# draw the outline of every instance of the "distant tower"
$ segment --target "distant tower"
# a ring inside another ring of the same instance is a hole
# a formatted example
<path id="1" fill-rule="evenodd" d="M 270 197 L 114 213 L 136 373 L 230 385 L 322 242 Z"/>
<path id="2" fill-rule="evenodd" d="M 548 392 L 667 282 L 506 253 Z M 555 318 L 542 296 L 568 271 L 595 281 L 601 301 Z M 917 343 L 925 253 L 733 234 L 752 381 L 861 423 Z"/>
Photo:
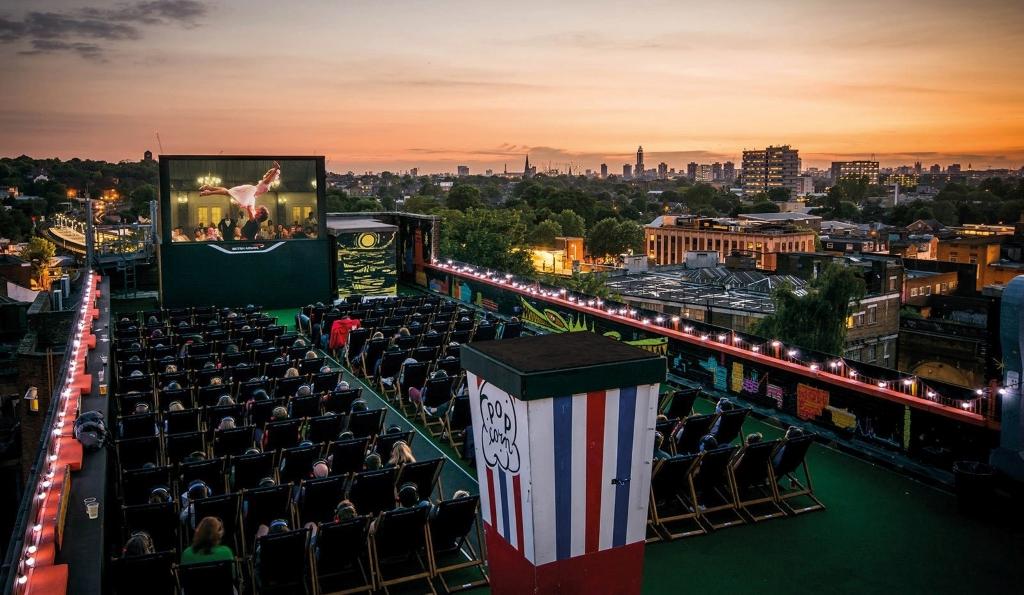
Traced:
<path id="1" fill-rule="evenodd" d="M 525 160 L 524 172 L 523 177 L 528 178 L 532 177 L 533 173 L 530 164 L 529 157 L 527 153 Z"/>
<path id="2" fill-rule="evenodd" d="M 644 163 L 644 154 L 642 146 L 639 146 L 636 155 L 636 163 L 634 169 L 634 175 L 641 176 L 645 170 Z"/>
<path id="3" fill-rule="evenodd" d="M 153 161 L 153 156 L 152 151 L 148 150 L 147 149 L 144 153 L 144 160 L 145 162 L 149 162 Z"/>

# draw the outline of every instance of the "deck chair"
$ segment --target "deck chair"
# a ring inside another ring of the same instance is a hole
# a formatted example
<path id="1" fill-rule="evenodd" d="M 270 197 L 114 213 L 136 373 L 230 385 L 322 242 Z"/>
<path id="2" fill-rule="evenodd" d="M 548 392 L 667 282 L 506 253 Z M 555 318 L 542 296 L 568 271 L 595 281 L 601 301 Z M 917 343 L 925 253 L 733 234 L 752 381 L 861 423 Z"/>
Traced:
<path id="1" fill-rule="evenodd" d="M 167 434 L 177 434 L 195 432 L 201 431 L 201 410 L 196 408 L 179 411 L 170 411 L 163 413 L 163 418 L 165 422 L 166 426 L 165 430 Z"/>
<path id="2" fill-rule="evenodd" d="M 176 595 L 177 587 L 172 569 L 179 556 L 175 551 L 162 551 L 154 554 L 116 558 L 111 559 L 109 569 L 110 585 L 114 595 L 134 595 L 138 593 L 140 585 L 145 585 L 145 590 L 148 595 Z"/>
<path id="3" fill-rule="evenodd" d="M 245 490 L 242 495 L 243 528 L 245 539 L 252 542 L 260 524 L 269 526 L 273 520 L 283 519 L 293 524 L 294 518 L 292 500 L 292 485 L 277 485 L 266 487 L 256 488 Z"/>
<path id="4" fill-rule="evenodd" d="M 158 466 L 162 464 L 164 460 L 161 450 L 160 439 L 156 436 L 150 436 L 116 441 L 115 446 L 117 454 L 119 467 L 122 471 L 141 468 L 147 463 L 152 463 Z"/>
<path id="5" fill-rule="evenodd" d="M 395 486 L 400 486 L 408 482 L 416 484 L 421 499 L 430 500 L 436 486 L 438 493 L 438 499 L 443 499 L 444 495 L 440 475 L 444 462 L 444 458 L 436 458 L 405 464 L 399 470 Z"/>
<path id="6" fill-rule="evenodd" d="M 231 417 L 239 425 L 244 424 L 247 417 L 246 407 L 242 404 L 237 404 L 233 405 L 226 405 L 207 407 L 202 409 L 202 418 L 206 425 L 208 435 L 211 436 L 221 421 L 226 417 Z"/>
<path id="7" fill-rule="evenodd" d="M 158 425 L 155 412 L 145 413 L 117 417 L 118 439 L 125 439 L 138 438 L 157 435 L 158 431 Z"/>
<path id="8" fill-rule="evenodd" d="M 319 357 L 315 358 L 303 359 L 300 361 L 299 368 L 300 374 L 305 375 L 317 374 L 323 366 L 325 361 L 323 357 Z"/>
<path id="9" fill-rule="evenodd" d="M 349 421 L 347 429 L 353 433 L 354 437 L 367 437 L 372 438 L 378 435 L 382 431 L 386 412 L 384 408 L 354 412 L 349 415 Z"/>
<path id="10" fill-rule="evenodd" d="M 518 338 L 522 333 L 522 324 L 518 322 L 507 322 L 502 325 L 501 339 L 509 339 Z"/>
<path id="11" fill-rule="evenodd" d="M 175 576 L 182 593 L 189 595 L 221 595 L 236 592 L 238 585 L 236 578 L 239 574 L 236 560 L 224 560 L 213 562 L 181 565 L 175 566 Z"/>
<path id="12" fill-rule="evenodd" d="M 358 374 L 364 378 L 373 378 L 377 363 L 383 355 L 388 343 L 386 339 L 379 338 L 377 339 L 372 339 L 365 344 L 360 364 L 353 372 Z"/>
<path id="13" fill-rule="evenodd" d="M 397 351 L 385 352 L 382 356 L 376 373 L 374 377 L 375 384 L 379 388 L 381 395 L 390 400 L 397 391 L 397 379 L 402 367 L 402 363 L 409 355 L 409 351 Z"/>
<path id="14" fill-rule="evenodd" d="M 474 547 L 469 535 L 475 526 L 477 544 L 483 544 L 483 535 L 478 516 L 479 495 L 439 501 L 429 522 L 433 566 L 432 574 L 440 580 L 445 591 L 449 593 L 482 586 L 489 584 L 489 578 L 485 570 L 485 562 L 482 555 Z M 445 577 L 446 573 L 474 567 L 481 575 L 481 579 L 467 583 L 460 577 L 458 586 L 450 586 Z"/>
<path id="15" fill-rule="evenodd" d="M 341 373 L 338 371 L 333 371 L 329 372 L 317 372 L 313 378 L 313 392 L 318 395 L 331 390 L 336 386 L 341 378 Z"/>
<path id="16" fill-rule="evenodd" d="M 157 392 L 157 406 L 160 412 L 167 412 L 171 403 L 178 400 L 187 409 L 191 408 L 196 405 L 193 399 L 191 390 L 183 389 L 162 389 Z M 228 392 L 227 387 L 222 387 L 225 389 L 219 394 L 225 394 Z"/>
<path id="17" fill-rule="evenodd" d="M 421 580 L 425 581 L 431 593 L 437 593 L 430 580 L 433 565 L 427 521 L 428 510 L 425 506 L 412 508 L 391 510 L 382 513 L 378 519 L 374 533 L 370 537 L 370 556 L 376 582 L 376 588 L 388 592 L 388 587 L 392 585 Z M 396 566 L 401 568 L 391 572 Z"/>
<path id="18" fill-rule="evenodd" d="M 132 505 L 122 507 L 123 528 L 123 537 L 125 541 L 133 532 L 144 531 L 150 535 L 157 551 L 180 551 L 179 532 L 181 522 L 174 502 L 161 502 L 161 503 Z"/>
<path id="19" fill-rule="evenodd" d="M 452 389 L 455 380 L 450 375 L 442 378 L 432 378 L 427 381 L 421 394 L 421 401 L 419 407 L 419 414 L 422 424 L 430 431 L 432 436 L 437 437 L 443 432 L 444 425 L 443 418 L 453 398 Z M 446 411 L 439 413 L 429 413 L 428 410 L 436 412 L 443 407 Z"/>
<path id="20" fill-rule="evenodd" d="M 373 587 L 373 580 L 366 567 L 369 561 L 368 533 L 370 522 L 370 516 L 361 516 L 347 520 L 321 524 L 318 531 L 314 550 L 315 576 L 319 593 L 347 594 L 372 591 Z"/>
<path id="21" fill-rule="evenodd" d="M 165 437 L 167 460 L 169 464 L 176 464 L 181 462 L 189 455 L 194 452 L 199 452 L 206 453 L 206 443 L 204 434 L 200 432 L 190 432 L 179 434 L 170 434 Z"/>
<path id="22" fill-rule="evenodd" d="M 204 481 L 214 494 L 227 492 L 227 485 L 226 458 L 214 458 L 209 460 L 184 463 L 180 464 L 180 479 L 179 486 L 187 486 L 196 479 Z"/>
<path id="23" fill-rule="evenodd" d="M 280 378 L 276 380 L 276 386 L 274 394 L 276 398 L 284 398 L 291 397 L 295 395 L 299 387 L 305 383 L 305 379 L 300 376 L 293 376 L 295 377 Z"/>
<path id="24" fill-rule="evenodd" d="M 694 404 L 701 392 L 699 388 L 690 388 L 675 391 L 671 394 L 671 398 L 666 407 L 663 408 L 663 413 L 669 418 L 685 418 L 690 416 Z"/>
<path id="25" fill-rule="evenodd" d="M 293 483 L 305 478 L 310 471 L 314 463 L 320 456 L 321 446 L 298 446 L 282 450 L 279 468 L 280 484 Z"/>
<path id="26" fill-rule="evenodd" d="M 218 457 L 243 455 L 246 450 L 255 446 L 255 426 L 243 426 L 230 429 L 220 430 L 214 431 L 213 446 L 213 454 Z"/>
<path id="27" fill-rule="evenodd" d="M 264 370 L 264 374 L 269 378 L 276 379 L 279 383 L 282 378 L 283 379 L 287 369 L 291 367 L 291 362 L 285 361 L 275 362 L 266 363 Z M 275 359 L 279 356 L 280 352 L 275 350 Z"/>
<path id="28" fill-rule="evenodd" d="M 193 511 L 195 524 L 204 517 L 211 516 L 220 519 L 224 527 L 224 533 L 223 542 L 231 546 L 236 555 L 245 556 L 246 547 L 241 530 L 241 498 L 239 493 L 229 493 L 221 495 L 212 496 L 195 501 Z M 191 541 L 191 533 L 186 538 Z"/>
<path id="29" fill-rule="evenodd" d="M 290 412 L 291 417 L 296 418 L 301 418 L 314 417 L 320 415 L 320 398 L 317 394 L 305 397 L 292 397 L 289 402 Z"/>
<path id="30" fill-rule="evenodd" d="M 429 361 L 419 361 L 415 364 L 408 364 L 404 365 L 400 374 L 396 394 L 399 406 L 405 411 L 408 403 L 409 405 L 409 389 L 414 387 L 418 389 L 422 388 L 426 382 L 428 377 L 430 365 Z"/>
<path id="31" fill-rule="evenodd" d="M 270 389 L 270 382 L 265 379 L 256 378 L 238 383 L 238 389 L 236 401 L 239 402 L 244 402 L 252 398 L 257 390 L 263 390 L 269 393 Z"/>
<path id="32" fill-rule="evenodd" d="M 742 438 L 742 426 L 750 411 L 748 408 L 736 408 L 721 412 L 718 418 L 712 428 L 712 432 L 720 446 L 730 444 L 738 438 Z"/>
<path id="33" fill-rule="evenodd" d="M 345 478 L 341 476 L 331 476 L 306 480 L 301 483 L 300 496 L 297 506 L 298 522 L 299 526 L 303 526 L 310 522 L 321 523 L 331 521 L 334 516 L 335 509 L 344 496 Z"/>
<path id="34" fill-rule="evenodd" d="M 776 499 L 774 475 L 771 464 L 771 455 L 779 444 L 778 440 L 751 443 L 741 449 L 730 465 L 729 471 L 735 497 L 735 502 L 738 510 L 754 522 L 786 515 L 784 509 L 780 507 Z M 766 509 L 760 513 L 755 509 Z"/>
<path id="35" fill-rule="evenodd" d="M 256 487 L 261 479 L 265 477 L 278 478 L 276 452 L 264 452 L 255 454 L 245 454 L 238 456 L 232 456 L 229 463 L 230 469 L 229 482 L 232 490 L 250 489 Z"/>
<path id="36" fill-rule="evenodd" d="M 300 431 L 302 423 L 302 419 L 286 419 L 281 421 L 271 422 L 267 422 L 263 439 L 264 443 L 264 450 L 269 451 L 293 447 L 299 444 L 300 438 Z"/>
<path id="37" fill-rule="evenodd" d="M 385 433 L 378 435 L 375 445 L 376 452 L 381 456 L 382 460 L 388 460 L 395 443 L 399 441 L 405 442 L 408 446 L 412 446 L 415 436 L 415 431 L 411 430 L 407 431 L 402 431 Z"/>
<path id="38" fill-rule="evenodd" d="M 258 552 L 253 567 L 253 575 L 257 593 L 263 594 L 274 593 L 303 594 L 316 593 L 312 578 L 312 553 L 309 544 L 310 536 L 307 527 L 282 533 L 269 534 L 258 539 L 256 546 Z"/>
<path id="39" fill-rule="evenodd" d="M 745 519 L 737 510 L 729 474 L 729 465 L 739 447 L 726 445 L 704 452 L 695 468 L 691 471 L 689 481 L 699 514 L 698 518 L 715 530 L 745 523 Z"/>
<path id="40" fill-rule="evenodd" d="M 364 437 L 336 441 L 331 443 L 328 450 L 331 461 L 331 476 L 357 473 L 363 469 L 369 439 Z"/>
<path id="41" fill-rule="evenodd" d="M 262 430 L 265 426 L 272 415 L 273 409 L 279 406 L 287 406 L 287 399 L 272 399 L 264 401 L 257 401 L 252 403 L 249 412 L 249 419 L 251 424 Z"/>
<path id="42" fill-rule="evenodd" d="M 319 444 L 332 441 L 338 437 L 346 423 L 346 416 L 336 414 L 332 412 L 324 415 L 312 417 L 307 420 L 306 439 L 315 444 Z"/>
<path id="43" fill-rule="evenodd" d="M 671 440 L 676 454 L 687 454 L 697 452 L 701 438 L 708 434 L 716 419 L 718 414 L 708 414 L 706 415 L 692 415 L 682 420 L 672 432 Z"/>
<path id="44" fill-rule="evenodd" d="M 773 473 L 776 480 L 775 487 L 777 501 L 790 513 L 796 515 L 808 512 L 825 509 L 824 503 L 815 496 L 810 473 L 806 461 L 806 455 L 815 437 L 812 433 L 786 439 L 782 441 L 773 455 L 772 466 Z M 788 500 L 804 497 L 808 498 L 812 503 L 802 507 L 794 508 Z M 784 479 L 789 481 L 790 487 L 784 491 L 782 484 Z M 800 481 L 796 475 L 803 470 L 804 482 Z"/>
<path id="45" fill-rule="evenodd" d="M 361 514 L 371 514 L 376 515 L 382 511 L 392 509 L 395 504 L 395 480 L 398 472 L 393 466 L 383 469 L 371 471 L 365 471 L 355 474 L 349 489 L 348 498 L 355 506 L 357 511 Z"/>
<path id="46" fill-rule="evenodd" d="M 411 352 L 411 357 L 419 362 L 425 362 L 427 363 L 432 362 L 437 359 L 439 346 L 424 346 L 422 345 Z"/>
<path id="47" fill-rule="evenodd" d="M 119 389 L 126 392 L 136 391 L 151 394 L 153 390 L 153 376 L 144 370 L 144 376 L 139 376 L 133 377 L 129 375 L 121 377 L 119 384 Z M 132 372 L 126 368 L 127 373 L 130 374 Z"/>
<path id="48" fill-rule="evenodd" d="M 453 449 L 458 450 L 462 447 L 465 441 L 466 429 L 471 426 L 471 415 L 469 398 L 468 394 L 454 397 L 448 413 L 442 419 L 445 425 L 445 431 L 449 444 Z"/>
<path id="49" fill-rule="evenodd" d="M 362 328 L 352 329 L 349 333 L 346 344 L 345 355 L 345 364 L 351 371 L 353 368 L 352 360 L 362 351 L 364 345 L 369 339 L 371 335 L 370 329 L 367 328 L 364 320 L 364 325 Z"/>
<path id="50" fill-rule="evenodd" d="M 656 462 L 652 475 L 648 521 L 648 542 L 664 539 L 668 540 L 696 535 L 706 534 L 707 530 L 697 519 L 699 512 L 690 485 L 689 476 L 699 461 L 701 454 L 690 453 L 675 456 Z M 674 528 L 678 524 L 682 524 L 680 528 Z"/>
<path id="51" fill-rule="evenodd" d="M 491 323 L 478 325 L 474 332 L 473 332 L 471 340 L 473 342 L 495 340 L 497 333 L 497 325 Z"/>
<path id="52" fill-rule="evenodd" d="M 199 406 L 204 407 L 214 406 L 222 395 L 231 395 L 232 391 L 228 385 L 210 385 L 201 387 L 196 390 L 196 401 Z"/>
<path id="53" fill-rule="evenodd" d="M 120 494 L 123 505 L 146 504 L 153 488 L 161 486 L 170 489 L 172 485 L 172 467 L 164 465 L 164 467 L 146 468 L 127 470 L 121 474 L 121 480 L 119 484 L 121 489 Z"/>
<path id="54" fill-rule="evenodd" d="M 361 397 L 361 388 L 351 388 L 331 391 L 323 402 L 323 409 L 325 413 L 329 411 L 342 415 L 346 415 L 350 412 L 352 403 Z"/>
<path id="55" fill-rule="evenodd" d="M 420 348 L 439 348 L 444 339 L 445 333 L 447 333 L 448 325 L 447 323 L 442 323 L 441 325 L 444 330 L 439 331 L 434 328 L 434 324 L 431 325 L 431 330 L 436 331 L 433 333 L 428 332 L 422 335 L 420 342 Z"/>

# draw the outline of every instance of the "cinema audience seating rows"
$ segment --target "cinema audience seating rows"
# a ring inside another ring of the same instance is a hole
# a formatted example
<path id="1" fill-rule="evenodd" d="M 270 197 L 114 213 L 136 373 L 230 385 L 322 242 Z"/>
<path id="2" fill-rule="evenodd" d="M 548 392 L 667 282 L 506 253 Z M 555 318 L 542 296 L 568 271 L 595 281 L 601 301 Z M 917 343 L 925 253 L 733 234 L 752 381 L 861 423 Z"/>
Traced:
<path id="1" fill-rule="evenodd" d="M 115 593 L 135 593 L 143 583 L 148 593 L 219 592 L 228 583 L 240 593 L 299 592 L 312 593 L 380 589 L 402 582 L 421 581 L 433 592 L 435 580 L 443 586 L 486 583 L 482 557 L 473 545 L 481 542 L 477 495 L 446 494 L 440 478 L 444 459 L 391 462 L 413 442 L 415 433 L 385 426 L 385 408 L 370 409 L 359 387 L 350 387 L 304 337 L 288 331 L 257 307 L 235 309 L 203 308 L 147 311 L 119 317 L 113 330 L 112 397 L 116 419 L 113 426 L 123 544 L 140 532 L 151 538 L 150 552 L 119 551 L 112 561 Z M 439 300 L 412 298 L 374 304 L 371 311 L 354 304 L 349 311 L 363 316 L 363 328 L 349 339 L 369 345 L 377 327 L 412 325 L 403 355 L 411 355 L 429 376 L 448 369 L 450 384 L 434 384 L 425 391 L 426 415 L 437 414 L 438 393 L 456 394 L 463 380 L 459 366 L 447 358 L 458 339 L 469 340 L 476 327 Z M 231 548 L 234 559 L 179 565 L 182 552 L 192 544 L 194 528 L 206 517 L 218 518 L 224 531 L 220 543 Z M 437 427 L 455 445 L 468 424 L 468 414 L 453 406 Z M 376 364 L 388 351 L 363 353 L 363 371 L 376 386 L 387 385 Z M 403 377 L 399 366 L 392 397 L 407 403 L 415 368 Z M 309 330 L 322 328 L 336 313 L 313 313 Z M 429 505 L 404 506 L 396 497 L 403 489 Z M 463 426 L 449 427 L 447 419 L 462 419 Z M 446 575 L 454 571 L 458 580 L 446 582 Z M 478 580 L 466 580 L 470 570 Z"/>
<path id="2" fill-rule="evenodd" d="M 699 388 L 674 391 L 663 405 L 657 423 L 655 465 L 653 469 L 648 520 L 648 542 L 703 534 L 735 525 L 825 509 L 824 504 L 814 495 L 810 472 L 804 459 L 815 436 L 791 427 L 780 440 L 764 441 L 758 433 L 743 437 L 742 424 L 750 410 L 732 405 L 726 400 L 720 400 L 714 414 L 696 414 L 691 410 L 700 392 Z"/>

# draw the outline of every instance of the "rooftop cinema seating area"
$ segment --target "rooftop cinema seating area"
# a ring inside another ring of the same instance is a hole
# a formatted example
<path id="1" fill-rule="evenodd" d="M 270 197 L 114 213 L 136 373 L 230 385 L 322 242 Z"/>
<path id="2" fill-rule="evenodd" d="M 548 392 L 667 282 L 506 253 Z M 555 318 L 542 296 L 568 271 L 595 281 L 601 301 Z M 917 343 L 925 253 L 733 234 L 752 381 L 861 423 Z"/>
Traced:
<path id="1" fill-rule="evenodd" d="M 110 426 L 116 449 L 117 494 L 122 519 L 119 543 L 126 543 L 141 531 L 153 542 L 148 552 L 130 556 L 128 548 L 111 559 L 112 588 L 118 593 L 136 593 L 141 583 L 154 593 L 224 592 L 229 584 L 240 592 L 329 592 L 378 589 L 401 582 L 418 581 L 431 590 L 455 572 L 461 584 L 486 581 L 479 552 L 478 496 L 446 491 L 441 478 L 443 457 L 411 461 L 400 454 L 413 444 L 417 433 L 385 424 L 386 409 L 369 407 L 360 387 L 349 387 L 336 367 L 273 318 L 252 306 L 237 310 L 206 308 L 146 311 L 127 316 L 120 314 L 113 330 L 112 391 L 116 421 Z M 179 564 L 182 552 L 192 543 L 194 527 L 209 516 L 223 523 L 223 544 L 231 548 L 233 559 L 201 564 Z M 355 508 L 353 513 L 337 514 L 346 500 Z M 412 495 L 413 505 L 395 499 Z"/>

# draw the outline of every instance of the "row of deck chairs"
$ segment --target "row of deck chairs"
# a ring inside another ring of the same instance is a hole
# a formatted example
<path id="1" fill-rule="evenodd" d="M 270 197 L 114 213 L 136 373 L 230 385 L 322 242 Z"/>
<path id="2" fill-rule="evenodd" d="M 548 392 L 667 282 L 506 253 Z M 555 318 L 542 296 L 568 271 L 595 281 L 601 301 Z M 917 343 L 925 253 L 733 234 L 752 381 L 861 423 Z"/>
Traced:
<path id="1" fill-rule="evenodd" d="M 180 593 L 190 595 L 244 593 L 359 593 L 378 589 L 387 592 L 389 587 L 410 582 L 422 583 L 432 593 L 436 593 L 435 579 L 447 593 L 484 585 L 488 579 L 484 566 L 484 556 L 473 545 L 469 537 L 475 530 L 477 543 L 484 543 L 478 518 L 479 496 L 438 501 L 432 512 L 422 507 L 384 511 L 375 518 L 365 515 L 341 521 L 328 520 L 319 524 L 314 541 L 307 527 L 260 537 L 255 544 L 260 556 L 240 557 L 230 561 L 191 565 L 177 565 L 178 554 L 173 549 L 146 556 L 112 559 L 113 592 L 118 595 L 137 594 L 142 584 L 149 595 L 170 595 Z M 479 578 L 466 582 L 467 571 L 475 572 Z M 454 585 L 450 578 L 457 572 Z M 246 585 L 243 577 L 252 577 Z"/>

